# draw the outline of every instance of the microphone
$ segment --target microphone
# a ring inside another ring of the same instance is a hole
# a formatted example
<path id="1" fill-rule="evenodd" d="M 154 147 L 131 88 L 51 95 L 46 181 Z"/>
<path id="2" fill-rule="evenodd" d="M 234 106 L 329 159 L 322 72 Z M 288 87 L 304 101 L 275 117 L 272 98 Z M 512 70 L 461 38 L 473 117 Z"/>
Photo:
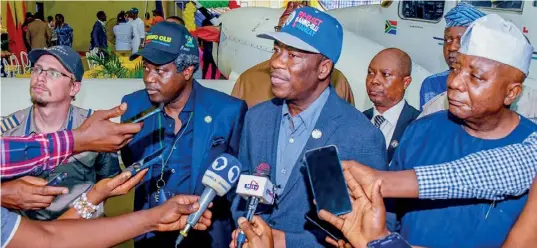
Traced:
<path id="1" fill-rule="evenodd" d="M 236 157 L 225 153 L 216 158 L 209 168 L 206 171 L 202 179 L 202 184 L 206 186 L 205 189 L 200 197 L 200 208 L 195 212 L 188 216 L 186 226 L 181 230 L 179 235 L 176 240 L 176 247 L 180 244 L 185 237 L 187 237 L 189 231 L 193 228 L 216 195 L 221 196 L 225 195 L 231 189 L 238 179 L 240 175 L 242 166 Z"/>
<path id="2" fill-rule="evenodd" d="M 274 186 L 269 179 L 270 171 L 270 166 L 266 163 L 262 163 L 257 166 L 253 176 L 251 175 L 241 175 L 239 181 L 236 193 L 248 199 L 246 217 L 249 222 L 251 222 L 258 204 L 260 203 L 272 205 L 275 197 Z M 242 229 L 239 233 L 237 240 L 238 246 L 236 247 L 241 248 L 246 241 L 246 237 Z"/>

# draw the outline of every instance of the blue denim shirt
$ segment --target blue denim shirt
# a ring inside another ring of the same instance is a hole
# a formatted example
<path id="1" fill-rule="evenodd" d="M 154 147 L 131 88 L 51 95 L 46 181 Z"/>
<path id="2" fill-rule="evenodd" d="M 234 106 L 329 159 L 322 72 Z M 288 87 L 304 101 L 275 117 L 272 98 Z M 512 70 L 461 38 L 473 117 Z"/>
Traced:
<path id="1" fill-rule="evenodd" d="M 280 186 L 277 193 L 281 195 L 294 166 L 306 144 L 313 130 L 323 108 L 330 94 L 330 86 L 323 91 L 323 92 L 309 107 L 294 117 L 290 114 L 288 106 L 285 101 L 282 107 L 282 118 L 279 131 L 277 155 L 276 174 L 275 183 Z"/>

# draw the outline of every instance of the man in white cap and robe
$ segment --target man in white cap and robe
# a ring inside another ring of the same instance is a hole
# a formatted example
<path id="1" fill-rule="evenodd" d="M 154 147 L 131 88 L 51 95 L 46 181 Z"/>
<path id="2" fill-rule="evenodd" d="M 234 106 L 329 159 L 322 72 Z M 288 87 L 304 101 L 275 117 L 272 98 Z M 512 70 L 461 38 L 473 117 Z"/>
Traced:
<path id="1" fill-rule="evenodd" d="M 461 39 L 461 47 L 447 82 L 447 97 L 449 104 L 449 110 L 440 111 L 418 120 L 408 127 L 393 158 L 390 168 L 397 170 L 404 170 L 456 160 L 472 153 L 522 142 L 527 137 L 533 132 L 537 131 L 537 125 L 508 108 L 522 93 L 522 84 L 528 74 L 533 48 L 527 39 L 516 26 L 497 15 L 491 14 L 476 20 L 467 30 Z M 501 201 L 471 200 L 423 200 L 413 199 L 397 202 L 396 207 L 401 219 L 401 227 L 400 234 L 413 245 L 432 247 L 500 247 L 508 233 L 520 214 L 526 202 L 527 194 L 518 197 L 509 198 Z"/>

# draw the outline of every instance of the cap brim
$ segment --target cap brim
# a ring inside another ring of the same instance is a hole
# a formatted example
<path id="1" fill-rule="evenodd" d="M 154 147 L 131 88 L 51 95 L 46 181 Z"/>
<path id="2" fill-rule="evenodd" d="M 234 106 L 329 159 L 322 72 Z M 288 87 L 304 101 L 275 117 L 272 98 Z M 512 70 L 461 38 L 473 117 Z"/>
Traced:
<path id="1" fill-rule="evenodd" d="M 163 51 L 155 49 L 149 48 L 144 48 L 144 49 L 130 56 L 131 61 L 141 56 L 148 61 L 153 64 L 160 65 L 167 64 L 175 60 L 178 56 L 178 55 Z"/>
<path id="2" fill-rule="evenodd" d="M 28 57 L 32 64 L 35 64 L 40 57 L 44 55 L 50 55 L 55 57 L 69 72 L 73 74 L 74 77 L 76 77 L 75 72 L 75 68 L 72 68 L 67 64 L 56 54 L 50 50 L 46 49 L 32 49 L 28 55 Z M 78 81 L 82 81 L 77 79 L 76 79 Z"/>
<path id="3" fill-rule="evenodd" d="M 288 46 L 290 46 L 300 50 L 316 53 L 320 53 L 318 50 L 307 43 L 303 41 L 297 37 L 285 32 L 271 32 L 267 33 L 260 34 L 256 37 L 274 40 L 278 41 Z"/>

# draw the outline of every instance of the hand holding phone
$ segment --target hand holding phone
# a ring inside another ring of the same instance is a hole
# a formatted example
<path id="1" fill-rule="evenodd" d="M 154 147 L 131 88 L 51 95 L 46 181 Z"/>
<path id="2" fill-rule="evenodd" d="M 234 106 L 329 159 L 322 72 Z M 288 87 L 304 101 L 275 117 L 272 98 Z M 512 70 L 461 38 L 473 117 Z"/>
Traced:
<path id="1" fill-rule="evenodd" d="M 162 103 L 158 106 L 153 106 L 150 108 L 146 110 L 139 113 L 133 117 L 123 122 L 124 123 L 138 123 L 143 121 L 151 116 L 160 112 L 163 110 L 164 104 Z"/>
<path id="2" fill-rule="evenodd" d="M 150 167 L 151 166 L 155 164 L 162 163 L 163 152 L 165 148 L 166 147 L 164 147 L 145 157 L 140 160 L 133 163 L 132 165 L 125 169 L 131 172 L 132 176 L 136 175 L 138 172 Z"/>
<path id="3" fill-rule="evenodd" d="M 62 172 L 64 173 L 60 173 L 50 180 L 49 181 L 47 184 L 47 186 L 53 186 L 57 185 L 63 181 L 67 176 L 67 172 Z"/>
<path id="4" fill-rule="evenodd" d="M 310 184 L 316 204 L 317 211 L 318 213 L 322 208 L 337 216 L 352 212 L 352 205 L 346 182 L 336 146 L 331 145 L 308 151 L 304 155 L 306 163 L 307 172 Z"/>

